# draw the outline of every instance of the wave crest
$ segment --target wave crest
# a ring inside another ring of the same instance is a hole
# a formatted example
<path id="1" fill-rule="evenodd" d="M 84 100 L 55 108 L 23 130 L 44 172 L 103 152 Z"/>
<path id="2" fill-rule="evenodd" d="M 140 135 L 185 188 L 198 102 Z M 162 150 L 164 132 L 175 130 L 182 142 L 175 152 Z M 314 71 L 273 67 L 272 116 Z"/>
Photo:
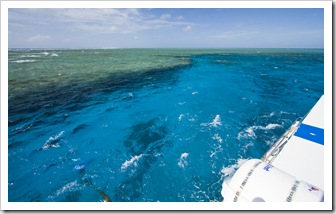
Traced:
<path id="1" fill-rule="evenodd" d="M 255 133 L 256 130 L 265 130 L 263 131 L 271 130 L 277 128 L 282 127 L 282 125 L 276 124 L 269 124 L 266 126 L 252 126 L 247 128 L 243 131 L 239 132 L 237 138 L 238 140 L 251 138 L 255 139 L 257 137 Z"/>
<path id="2" fill-rule="evenodd" d="M 188 164 L 187 160 L 186 160 L 189 155 L 189 153 L 185 153 L 181 154 L 178 164 L 179 167 L 182 168 L 183 168 L 188 165 Z"/>
<path id="3" fill-rule="evenodd" d="M 213 121 L 208 123 L 201 123 L 201 126 L 204 126 L 217 127 L 222 125 L 220 115 L 218 115 L 220 114 L 216 115 Z"/>
<path id="4" fill-rule="evenodd" d="M 236 163 L 232 165 L 225 167 L 222 168 L 221 173 L 225 176 L 229 176 L 233 175 L 233 174 L 236 170 L 237 169 L 245 162 L 249 159 L 238 159 Z"/>
<path id="5" fill-rule="evenodd" d="M 61 131 L 61 132 L 53 136 L 49 137 L 49 138 L 42 147 L 43 150 L 45 150 L 49 148 L 50 147 L 57 148 L 61 146 L 57 143 L 61 140 L 62 135 L 63 137 L 64 131 Z"/>
<path id="6" fill-rule="evenodd" d="M 37 60 L 15 60 L 17 61 L 12 61 L 10 62 L 23 63 L 30 62 L 34 62 Z"/>
<path id="7" fill-rule="evenodd" d="M 143 154 L 142 154 L 138 156 L 132 156 L 130 160 L 126 160 L 122 165 L 121 167 L 121 171 L 125 171 L 129 166 L 134 165 L 136 168 L 138 160 L 141 158 L 142 158 Z"/>

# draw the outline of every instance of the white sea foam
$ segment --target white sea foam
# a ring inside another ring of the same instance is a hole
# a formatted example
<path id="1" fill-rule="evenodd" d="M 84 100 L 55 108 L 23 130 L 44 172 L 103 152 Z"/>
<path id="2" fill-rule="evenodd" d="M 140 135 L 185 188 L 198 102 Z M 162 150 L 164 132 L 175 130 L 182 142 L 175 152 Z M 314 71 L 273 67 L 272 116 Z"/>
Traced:
<path id="1" fill-rule="evenodd" d="M 17 61 L 13 61 L 11 62 L 22 63 L 30 62 L 34 62 L 37 60 L 15 60 Z"/>
<path id="2" fill-rule="evenodd" d="M 216 151 L 215 151 L 210 154 L 210 158 L 211 158 L 218 152 Z"/>
<path id="3" fill-rule="evenodd" d="M 64 134 L 64 131 L 61 131 L 61 132 L 55 135 L 50 137 L 47 142 L 53 141 L 56 140 Z"/>
<path id="4" fill-rule="evenodd" d="M 73 181 L 73 182 L 68 183 L 58 190 L 57 189 L 56 196 L 58 196 L 63 193 L 67 191 L 71 191 L 75 188 L 74 187 L 78 186 L 77 181 Z"/>
<path id="5" fill-rule="evenodd" d="M 85 168 L 85 164 L 79 164 L 81 165 L 77 165 L 72 169 L 76 171 L 77 171 L 81 170 Z"/>
<path id="6" fill-rule="evenodd" d="M 244 146 L 244 148 L 245 152 L 246 152 L 248 148 L 254 145 L 253 142 L 250 142 Z"/>
<path id="7" fill-rule="evenodd" d="M 184 116 L 184 114 L 180 114 L 178 120 L 181 121 Z"/>
<path id="8" fill-rule="evenodd" d="M 189 155 L 189 153 L 184 153 L 182 154 L 181 154 L 178 164 L 179 167 L 183 168 L 188 165 L 188 164 L 187 160 L 186 160 Z"/>
<path id="9" fill-rule="evenodd" d="M 42 149 L 46 150 L 47 149 L 50 147 L 54 148 L 58 148 L 61 146 L 57 143 L 53 144 L 47 144 L 43 145 Z"/>
<path id="10" fill-rule="evenodd" d="M 248 138 L 255 138 L 257 137 L 254 131 L 259 130 L 269 130 L 277 128 L 282 126 L 278 124 L 269 124 L 266 126 L 252 126 L 245 129 L 245 130 L 238 133 L 237 139 L 240 140 L 243 138 L 247 139 Z"/>
<path id="11" fill-rule="evenodd" d="M 211 151 L 210 158 L 211 158 L 218 153 L 223 151 L 222 145 L 223 139 L 219 136 L 220 135 L 216 133 L 212 138 L 214 140 L 218 142 L 218 143 L 219 144 L 214 144 L 214 146 L 218 145 L 216 146 L 218 147 L 214 147 Z"/>
<path id="12" fill-rule="evenodd" d="M 265 115 L 261 116 L 265 118 L 266 117 L 267 118 L 268 117 L 272 117 L 276 114 L 273 112 L 271 112 L 271 113 L 267 115 Z"/>
<path id="13" fill-rule="evenodd" d="M 24 58 L 28 58 L 26 57 L 30 58 L 33 58 L 42 57 L 39 55 L 22 55 L 19 57 Z"/>
<path id="14" fill-rule="evenodd" d="M 58 57 L 58 54 L 54 53 L 52 53 L 51 56 L 56 57 Z"/>
<path id="15" fill-rule="evenodd" d="M 204 126 L 208 126 L 215 127 L 220 126 L 222 125 L 220 115 L 216 115 L 213 121 L 208 123 L 202 123 L 199 125 Z"/>
<path id="16" fill-rule="evenodd" d="M 280 111 L 280 114 L 293 115 L 294 113 L 287 112 L 283 111 Z"/>
<path id="17" fill-rule="evenodd" d="M 259 127 L 264 130 L 274 129 L 280 127 L 282 126 L 278 124 L 277 124 L 269 124 L 265 127 Z"/>
<path id="18" fill-rule="evenodd" d="M 266 141 L 266 144 L 270 146 L 274 144 L 278 139 L 274 136 L 273 135 L 271 139 Z"/>
<path id="19" fill-rule="evenodd" d="M 61 131 L 61 132 L 53 136 L 49 137 L 49 138 L 45 143 L 42 148 L 43 150 L 44 148 L 44 150 L 49 148 L 50 147 L 57 148 L 61 146 L 57 143 L 53 143 L 57 140 L 64 134 L 64 131 Z"/>
<path id="20" fill-rule="evenodd" d="M 237 163 L 234 164 L 229 166 L 225 167 L 222 168 L 221 173 L 225 175 L 223 176 L 231 176 L 236 170 L 237 169 L 245 162 L 249 159 L 239 159 L 238 158 Z"/>
<path id="21" fill-rule="evenodd" d="M 188 121 L 193 122 L 197 121 L 196 120 L 195 118 L 191 117 L 192 118 L 188 119 Z"/>
<path id="22" fill-rule="evenodd" d="M 221 144 L 220 144 L 213 150 L 215 151 L 210 151 L 213 153 L 210 154 L 210 158 L 212 158 L 216 153 L 221 152 L 223 151 L 223 147 L 222 149 Z"/>
<path id="23" fill-rule="evenodd" d="M 250 127 L 245 130 L 247 137 L 251 137 L 255 138 L 256 136 L 254 132 L 255 128 L 254 130 L 255 126 L 251 127 Z"/>
<path id="24" fill-rule="evenodd" d="M 40 53 L 46 56 L 50 54 L 47 52 L 42 52 L 44 53 Z"/>
<path id="25" fill-rule="evenodd" d="M 64 185 L 64 186 L 57 190 L 55 194 L 51 195 L 48 196 L 48 200 L 52 201 L 53 199 L 62 194 L 66 192 L 70 192 L 79 190 L 81 188 L 79 184 L 78 185 L 77 181 L 73 181 L 73 182 L 68 183 Z M 48 183 L 51 184 L 51 182 Z"/>
<path id="26" fill-rule="evenodd" d="M 209 124 L 214 127 L 221 126 L 222 125 L 220 117 L 220 115 L 216 115 L 216 116 L 212 122 Z"/>
<path id="27" fill-rule="evenodd" d="M 198 94 L 198 91 L 194 91 L 193 93 L 192 91 L 192 95 Z"/>
<path id="28" fill-rule="evenodd" d="M 216 140 L 220 143 L 222 143 L 222 139 L 217 133 L 211 138 L 215 140 Z"/>
<path id="29" fill-rule="evenodd" d="M 136 167 L 137 167 L 137 163 L 140 158 L 142 158 L 143 154 L 142 154 L 138 156 L 134 156 L 130 158 L 132 159 L 128 160 L 127 160 L 122 164 L 121 169 L 121 171 L 125 171 L 128 167 L 132 165 Z"/>
<path id="30" fill-rule="evenodd" d="M 189 153 L 183 153 L 182 155 L 181 153 L 181 158 L 185 158 L 188 157 Z"/>

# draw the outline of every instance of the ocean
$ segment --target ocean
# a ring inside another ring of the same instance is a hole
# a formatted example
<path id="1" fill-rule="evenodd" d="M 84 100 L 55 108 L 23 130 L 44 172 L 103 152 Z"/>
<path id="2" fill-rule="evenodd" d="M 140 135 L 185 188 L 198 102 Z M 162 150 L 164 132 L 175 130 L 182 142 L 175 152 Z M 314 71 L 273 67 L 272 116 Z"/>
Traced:
<path id="1" fill-rule="evenodd" d="M 115 202 L 220 202 L 223 198 L 220 193 L 223 180 L 234 172 L 240 164 L 248 159 L 261 157 L 297 118 L 305 116 L 324 92 L 324 49 L 82 49 L 70 50 L 12 49 L 8 51 L 8 196 L 9 202 L 102 202 L 107 198 Z"/>

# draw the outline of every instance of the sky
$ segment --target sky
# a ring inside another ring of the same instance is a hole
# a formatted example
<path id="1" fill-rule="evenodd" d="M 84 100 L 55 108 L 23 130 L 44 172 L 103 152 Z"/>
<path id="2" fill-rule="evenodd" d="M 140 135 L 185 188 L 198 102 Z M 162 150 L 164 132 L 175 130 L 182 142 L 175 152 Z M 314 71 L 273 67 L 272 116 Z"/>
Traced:
<path id="1" fill-rule="evenodd" d="M 8 8 L 8 42 L 9 48 L 324 48 L 324 17 L 323 8 L 267 8 L 263 9 L 253 8 L 166 8 L 145 9 L 127 8 L 123 9 L 109 8 L 85 8 L 81 9 L 73 8 L 46 8 L 42 9 L 28 8 L 24 9 Z"/>

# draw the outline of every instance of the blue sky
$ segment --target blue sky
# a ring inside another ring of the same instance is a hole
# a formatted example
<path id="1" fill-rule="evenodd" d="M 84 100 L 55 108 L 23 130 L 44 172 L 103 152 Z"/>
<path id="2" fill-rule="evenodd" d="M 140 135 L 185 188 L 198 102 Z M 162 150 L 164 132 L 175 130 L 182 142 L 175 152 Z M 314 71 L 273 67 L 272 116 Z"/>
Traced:
<path id="1" fill-rule="evenodd" d="M 234 9 L 227 8 L 199 9 L 180 9 L 176 8 L 154 9 L 109 9 L 105 8 L 99 9 L 16 9 L 10 8 L 8 14 L 8 36 L 9 48 L 323 48 L 324 26 L 324 18 L 323 9 L 313 8 L 283 9 L 279 8 L 267 9 L 240 8 Z"/>

